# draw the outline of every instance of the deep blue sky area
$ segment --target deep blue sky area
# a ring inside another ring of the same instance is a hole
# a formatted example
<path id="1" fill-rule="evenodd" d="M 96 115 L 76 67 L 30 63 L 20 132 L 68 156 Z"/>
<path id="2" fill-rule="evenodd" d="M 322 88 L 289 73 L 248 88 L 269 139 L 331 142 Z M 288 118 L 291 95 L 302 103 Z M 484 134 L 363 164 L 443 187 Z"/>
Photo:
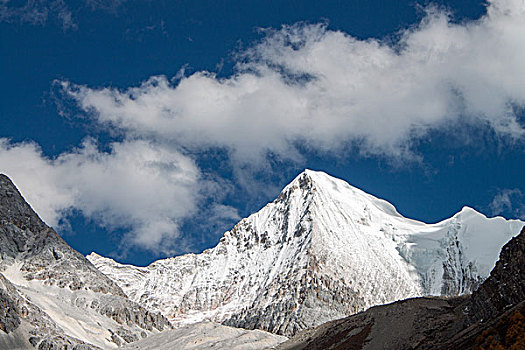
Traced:
<path id="1" fill-rule="evenodd" d="M 36 22 L 25 19 L 21 13 L 7 15 L 8 8 L 4 6 L 0 24 L 0 137 L 10 139 L 13 144 L 30 141 L 40 145 L 44 157 L 51 159 L 78 146 L 87 135 L 96 138 L 102 147 L 116 136 L 74 116 L 69 108 L 65 114 L 60 112 L 67 103 L 56 81 L 66 81 L 94 88 L 111 87 L 121 89 L 137 86 L 152 76 L 161 75 L 174 78 L 183 67 L 187 76 L 198 71 L 209 71 L 226 78 L 232 74 L 236 60 L 234 55 L 264 38 L 259 28 L 279 28 L 299 22 L 315 23 L 326 22 L 329 30 L 342 31 L 358 39 L 395 40 L 400 32 L 419 23 L 429 2 L 361 0 L 343 1 L 131 1 L 67 2 L 72 24 L 67 26 L 58 14 L 49 9 L 46 19 Z M 424 139 L 418 141 L 415 152 L 423 158 L 421 162 L 392 160 L 379 156 L 363 156 L 348 147 L 348 155 L 319 153 L 311 150 L 305 152 L 305 161 L 299 165 L 288 165 L 268 180 L 276 189 L 254 195 L 243 190 L 234 191 L 221 202 L 236 208 L 241 217 L 247 216 L 267 203 L 305 167 L 323 171 L 346 180 L 351 184 L 393 203 L 404 216 L 433 223 L 452 215 L 464 205 L 469 205 L 488 215 L 495 214 L 494 199 L 505 190 L 512 192 L 512 207 L 503 205 L 499 214 L 515 218 L 521 215 L 521 193 L 525 188 L 522 141 L 507 141 L 496 136 L 488 138 L 484 131 L 472 130 L 472 142 L 466 144 L 452 132 L 430 131 Z M 67 242 L 85 255 L 93 251 L 135 264 L 143 265 L 167 255 L 133 246 L 122 251 L 118 248 L 126 227 L 102 228 L 97 220 L 86 216 L 81 211 L 75 210 L 67 217 L 72 229 L 62 232 Z M 176 252 L 200 251 L 215 244 L 225 230 L 235 223 L 233 219 L 207 224 L 197 217 L 189 217 L 182 226 L 184 244 Z M 439 7 L 448 9 L 457 23 L 478 19 L 486 12 L 486 6 L 482 1 L 452 0 L 431 2 Z M 199 157 L 201 168 L 235 182 L 232 169 L 221 167 L 221 158 Z M 23 8 L 24 1 L 6 3 L 13 8 Z M 46 1 L 36 3 L 46 8 Z"/>

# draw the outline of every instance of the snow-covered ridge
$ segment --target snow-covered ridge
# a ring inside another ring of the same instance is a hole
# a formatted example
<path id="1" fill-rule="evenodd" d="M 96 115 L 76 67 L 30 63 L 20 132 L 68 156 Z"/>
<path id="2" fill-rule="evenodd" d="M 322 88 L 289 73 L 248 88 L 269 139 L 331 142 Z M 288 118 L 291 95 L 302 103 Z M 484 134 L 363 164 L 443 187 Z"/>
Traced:
<path id="1" fill-rule="evenodd" d="M 289 336 L 301 329 L 363 310 L 371 306 L 420 295 L 456 295 L 469 293 L 486 278 L 497 260 L 500 249 L 512 237 L 518 234 L 524 222 L 487 217 L 466 207 L 451 218 L 435 224 L 429 224 L 405 218 L 390 204 L 325 173 L 306 170 L 284 188 L 278 198 L 257 212 L 242 220 L 231 230 L 225 233 L 218 245 L 199 254 L 190 254 L 157 261 L 145 268 L 119 264 L 110 259 L 94 254 L 87 256 L 90 261 L 120 286 L 131 299 L 161 312 L 177 325 L 209 320 L 246 328 L 258 328 Z"/>

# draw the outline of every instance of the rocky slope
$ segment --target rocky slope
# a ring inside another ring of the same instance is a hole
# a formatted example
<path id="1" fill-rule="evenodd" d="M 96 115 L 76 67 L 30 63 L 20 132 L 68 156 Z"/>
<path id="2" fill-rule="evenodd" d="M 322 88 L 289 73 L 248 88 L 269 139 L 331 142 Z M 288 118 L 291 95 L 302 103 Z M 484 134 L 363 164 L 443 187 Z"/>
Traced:
<path id="1" fill-rule="evenodd" d="M 365 312 L 343 319 L 327 323 L 300 333 L 276 348 L 282 350 L 377 349 L 503 349 L 511 349 L 516 350 L 525 348 L 525 229 L 519 235 L 512 239 L 502 250 L 499 261 L 489 277 L 472 296 L 449 298 L 418 298 L 401 301 L 388 305 L 374 307 Z"/>
<path id="2" fill-rule="evenodd" d="M 124 265 L 93 253 L 87 258 L 120 286 L 131 299 L 152 309 L 160 311 L 175 324 L 186 324 L 207 320 L 250 329 L 258 328 L 279 334 L 290 335 L 308 327 L 359 312 L 372 306 L 421 295 L 460 295 L 471 292 L 488 276 L 496 261 L 500 248 L 522 228 L 524 222 L 485 217 L 467 206 L 451 218 L 435 224 L 427 224 L 405 218 L 389 203 L 366 193 L 324 173 L 307 170 L 286 187 L 276 200 L 242 221 L 224 235 L 217 246 L 200 254 L 190 254 L 157 261 L 147 267 Z"/>
<path id="3" fill-rule="evenodd" d="M 88 260 L 65 243 L 54 230 L 46 225 L 25 201 L 12 182 L 5 175 L 0 175 L 0 304 L 2 308 L 0 312 L 0 349 L 23 349 L 37 347 L 41 349 L 82 349 L 109 348 L 140 339 L 149 335 L 171 327 L 167 319 L 159 313 L 153 313 L 127 298 L 121 288 L 92 265 Z"/>
<path id="4" fill-rule="evenodd" d="M 491 319 L 513 306 L 518 304 L 525 299 L 525 232 L 523 232 L 503 247 L 500 254 L 500 258 L 490 275 L 483 285 L 474 292 L 470 300 L 468 309 L 469 321 L 472 322 Z"/>

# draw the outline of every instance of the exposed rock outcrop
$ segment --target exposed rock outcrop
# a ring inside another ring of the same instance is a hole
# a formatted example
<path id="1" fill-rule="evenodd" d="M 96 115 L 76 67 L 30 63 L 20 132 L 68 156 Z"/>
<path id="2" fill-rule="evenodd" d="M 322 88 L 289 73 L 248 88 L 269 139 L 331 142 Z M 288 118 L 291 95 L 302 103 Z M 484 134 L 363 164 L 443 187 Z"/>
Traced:
<path id="1" fill-rule="evenodd" d="M 477 321 L 490 319 L 515 306 L 525 299 L 525 230 L 502 248 L 500 258 L 488 279 L 473 294 L 469 304 L 468 316 L 471 323 Z"/>
<path id="2" fill-rule="evenodd" d="M 15 288 L 9 283 L 1 273 L 0 276 L 0 330 L 8 334 L 18 328 L 20 324 L 19 310 L 16 303 L 13 300 L 11 296 L 15 292 Z"/>

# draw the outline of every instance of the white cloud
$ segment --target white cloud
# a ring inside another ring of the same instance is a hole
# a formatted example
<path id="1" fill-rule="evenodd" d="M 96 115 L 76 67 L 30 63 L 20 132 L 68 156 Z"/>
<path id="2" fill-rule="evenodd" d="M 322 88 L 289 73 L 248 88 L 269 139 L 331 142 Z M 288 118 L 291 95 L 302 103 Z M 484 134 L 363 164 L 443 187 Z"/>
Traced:
<path id="1" fill-rule="evenodd" d="M 193 161 L 172 149 L 168 149 L 150 142 L 137 140 L 111 144 L 110 152 L 100 152 L 93 140 L 86 140 L 81 147 L 60 155 L 54 159 L 49 159 L 44 156 L 38 146 L 33 143 L 11 144 L 7 139 L 0 139 L 0 171 L 11 177 L 28 201 L 48 224 L 55 226 L 70 209 L 78 209 L 87 217 L 108 228 L 124 228 L 130 231 L 123 240 L 124 244 L 137 246 L 146 249 L 157 249 L 168 254 L 175 246 L 182 220 L 192 215 L 197 208 L 200 197 L 200 173 Z"/>
<path id="2" fill-rule="evenodd" d="M 489 205 L 490 211 L 491 209 L 493 215 L 499 215 L 507 213 L 512 215 L 517 218 L 525 219 L 525 204 L 523 201 L 523 194 L 519 189 L 515 188 L 513 189 L 503 189 L 498 192 L 495 196 L 492 201 Z"/>
<path id="3" fill-rule="evenodd" d="M 331 152 L 339 150 L 342 145 L 355 142 L 363 153 L 401 157 L 409 155 L 412 141 L 422 138 L 432 128 L 450 128 L 459 121 L 492 128 L 497 134 L 510 139 L 522 139 L 524 131 L 511 107 L 525 105 L 525 40 L 525 3 L 521 0 L 494 0 L 489 3 L 486 15 L 479 20 L 456 24 L 451 21 L 448 14 L 431 8 L 418 26 L 405 31 L 394 45 L 375 40 L 358 40 L 343 32 L 328 30 L 325 25 L 299 24 L 268 32 L 264 40 L 240 56 L 237 73 L 228 78 L 220 79 L 210 72 L 197 72 L 173 84 L 164 76 L 152 77 L 140 86 L 122 90 L 107 88 L 96 89 L 63 81 L 63 88 L 85 111 L 89 111 L 98 122 L 119 128 L 127 135 L 169 140 L 190 149 L 221 147 L 230 150 L 234 160 L 249 163 L 260 163 L 268 152 L 290 159 L 296 159 L 300 156 L 293 143 L 302 142 L 314 149 Z"/>

